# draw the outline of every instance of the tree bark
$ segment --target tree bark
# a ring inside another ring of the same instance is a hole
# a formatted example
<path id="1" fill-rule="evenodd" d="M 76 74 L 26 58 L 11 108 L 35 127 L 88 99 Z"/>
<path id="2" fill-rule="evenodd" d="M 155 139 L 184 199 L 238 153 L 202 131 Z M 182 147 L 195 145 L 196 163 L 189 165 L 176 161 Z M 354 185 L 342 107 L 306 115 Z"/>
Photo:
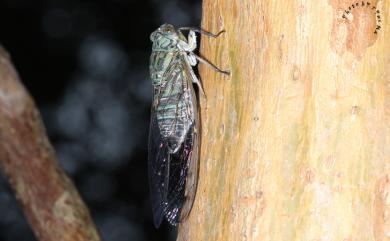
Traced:
<path id="1" fill-rule="evenodd" d="M 201 100 L 202 135 L 199 182 L 196 199 L 189 219 L 180 225 L 178 240 L 220 240 L 315 241 L 319 240 L 340 241 L 381 241 L 390 240 L 390 47 L 390 30 L 386 23 L 389 18 L 390 1 L 341 1 L 337 0 L 317 1 L 262 0 L 204 0 L 202 25 L 204 29 L 214 32 L 224 29 L 226 33 L 217 39 L 202 37 L 201 54 L 223 69 L 230 69 L 232 75 L 227 78 L 204 65 L 199 68 L 207 98 Z"/>
<path id="2" fill-rule="evenodd" d="M 27 219 L 38 240 L 43 241 L 99 241 L 100 238 L 92 221 L 88 210 L 71 181 L 58 165 L 54 151 L 49 142 L 40 117 L 33 101 L 20 82 L 16 72 L 13 68 L 7 53 L 0 47 L 0 165 L 11 185 Z"/>

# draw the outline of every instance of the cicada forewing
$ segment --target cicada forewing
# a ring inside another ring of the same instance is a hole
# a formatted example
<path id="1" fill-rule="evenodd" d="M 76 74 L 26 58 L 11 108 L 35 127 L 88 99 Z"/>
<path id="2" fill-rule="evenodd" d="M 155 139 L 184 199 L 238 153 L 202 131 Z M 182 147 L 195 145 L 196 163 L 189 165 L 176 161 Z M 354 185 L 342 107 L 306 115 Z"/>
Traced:
<path id="1" fill-rule="evenodd" d="M 155 227 L 159 227 L 164 217 L 164 215 L 169 223 L 176 225 L 182 220 L 187 217 L 190 211 L 195 197 L 198 174 L 198 165 L 199 123 L 197 101 L 192 81 L 193 72 L 187 60 L 185 53 L 178 52 L 172 60 L 171 64 L 163 77 L 162 85 L 158 87 L 154 91 L 154 103 L 152 107 L 151 121 L 149 139 L 149 179 Z"/>

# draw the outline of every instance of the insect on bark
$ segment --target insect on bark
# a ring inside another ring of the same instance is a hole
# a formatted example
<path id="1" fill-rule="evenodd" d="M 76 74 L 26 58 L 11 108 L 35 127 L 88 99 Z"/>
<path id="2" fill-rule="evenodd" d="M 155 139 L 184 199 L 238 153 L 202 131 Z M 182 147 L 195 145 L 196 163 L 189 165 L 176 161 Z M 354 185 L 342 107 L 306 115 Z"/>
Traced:
<path id="1" fill-rule="evenodd" d="M 197 98 L 193 87 L 193 83 L 198 85 L 200 91 L 204 93 L 202 86 L 192 68 L 198 61 L 207 64 L 220 73 L 229 74 L 229 72 L 221 70 L 204 59 L 192 53 L 197 48 L 196 32 L 212 37 L 217 37 L 221 32 L 214 34 L 195 28 L 183 28 L 175 29 L 171 24 L 164 24 L 151 34 L 150 38 L 153 43 L 150 61 L 150 72 L 153 88 L 153 101 L 151 111 L 151 122 L 150 126 L 148 158 L 149 181 L 154 222 L 155 226 L 159 227 L 164 217 L 171 225 L 176 225 L 190 214 L 196 191 L 198 174 L 199 138 L 199 118 Z M 183 35 L 183 31 L 189 31 L 187 38 Z"/>

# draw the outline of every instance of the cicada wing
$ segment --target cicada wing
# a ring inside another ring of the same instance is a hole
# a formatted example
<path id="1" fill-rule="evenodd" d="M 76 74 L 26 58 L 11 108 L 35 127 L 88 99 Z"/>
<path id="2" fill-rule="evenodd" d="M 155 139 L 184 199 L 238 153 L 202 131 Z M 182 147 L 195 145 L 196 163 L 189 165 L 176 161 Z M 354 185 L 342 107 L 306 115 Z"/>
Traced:
<path id="1" fill-rule="evenodd" d="M 171 161 L 173 163 L 177 162 L 177 165 L 170 165 L 171 168 L 175 166 L 180 166 L 180 173 L 176 169 L 176 174 L 177 178 L 170 179 L 170 183 L 168 199 L 171 207 L 167 209 L 167 214 L 175 214 L 174 220 L 169 222 L 176 224 L 187 218 L 192 208 L 195 198 L 198 180 L 199 150 L 199 142 L 200 128 L 197 98 L 193 86 L 193 76 L 195 76 L 186 58 L 182 56 L 181 66 L 183 79 L 183 89 L 188 93 L 183 94 L 180 101 L 185 101 L 192 114 L 192 124 L 188 131 L 180 149 L 172 156 Z M 177 210 L 181 211 L 178 215 Z"/>
<path id="2" fill-rule="evenodd" d="M 149 134 L 148 162 L 148 171 L 150 191 L 153 214 L 154 225 L 158 228 L 160 226 L 164 216 L 165 208 L 164 203 L 167 203 L 167 190 L 168 184 L 166 179 L 169 168 L 169 155 L 167 145 L 163 142 L 157 122 L 156 112 L 152 108 L 151 120 Z"/>
<path id="3" fill-rule="evenodd" d="M 180 222 L 188 217 L 193 205 L 195 198 L 197 188 L 198 176 L 198 157 L 199 153 L 198 142 L 199 140 L 197 130 L 194 128 L 191 139 L 182 144 L 184 148 L 189 150 L 192 149 L 188 154 L 187 169 L 186 181 L 184 195 L 184 201 L 183 205 L 181 209 L 180 218 Z"/>
<path id="4" fill-rule="evenodd" d="M 169 180 L 168 193 L 167 198 L 168 202 L 165 209 L 165 214 L 167 221 L 173 225 L 177 225 L 181 220 L 181 216 L 183 205 L 185 205 L 186 200 L 185 193 L 188 171 L 188 162 L 190 158 L 192 146 L 192 127 L 188 132 L 186 137 L 180 149 L 175 153 L 170 155 L 169 176 Z"/>
<path id="5" fill-rule="evenodd" d="M 156 227 L 160 226 L 162 219 L 166 216 L 169 222 L 175 224 L 175 213 L 179 212 L 181 206 L 180 195 L 176 193 L 179 193 L 186 180 L 180 180 L 180 175 L 176 174 L 183 168 L 180 165 L 182 161 L 180 156 L 172 154 L 172 143 L 175 139 L 175 135 L 177 131 L 179 121 L 172 117 L 173 113 L 178 116 L 178 104 L 181 95 L 175 95 L 171 93 L 176 90 L 182 81 L 181 69 L 180 56 L 176 55 L 172 57 L 173 60 L 162 78 L 164 84 L 154 89 L 154 98 L 152 110 L 149 138 L 149 152 L 148 156 L 149 174 L 149 179 L 153 212 L 154 223 Z M 160 118 L 170 123 L 165 126 L 160 124 L 158 120 Z M 172 134 L 167 136 L 167 132 Z M 165 131 L 164 136 L 161 132 Z"/>
<path id="6" fill-rule="evenodd" d="M 193 101 L 193 105 L 195 117 L 194 125 L 191 129 L 191 135 L 188 135 L 184 143 L 183 144 L 183 148 L 188 150 L 187 169 L 187 174 L 185 188 L 185 200 L 181 212 L 180 217 L 180 221 L 186 219 L 189 215 L 191 210 L 194 203 L 197 188 L 199 172 L 199 154 L 200 128 L 200 121 L 198 109 L 198 104 L 196 96 L 194 89 L 192 85 L 192 79 L 188 79 L 190 88 L 191 94 Z M 189 71 L 188 76 L 194 76 L 194 74 L 187 62 L 188 67 L 186 71 Z"/>
<path id="7" fill-rule="evenodd" d="M 185 132 L 185 137 L 182 142 L 178 143 L 180 147 L 174 152 L 170 149 L 171 145 L 168 138 L 163 138 L 158 125 L 156 107 L 152 111 L 152 116 L 149 139 L 149 174 L 152 204 L 153 208 L 154 221 L 156 228 L 160 225 L 164 216 L 166 217 L 167 221 L 173 225 L 177 225 L 179 221 L 188 216 L 195 196 L 198 171 L 198 137 L 199 135 L 197 125 L 197 103 L 195 93 L 192 84 L 192 77 L 189 66 L 185 59 L 181 59 L 173 64 L 165 77 L 167 85 L 163 86 L 168 90 L 172 90 L 174 85 L 182 84 L 181 89 L 183 93 L 179 95 L 168 95 L 169 99 L 164 102 L 172 108 L 176 108 L 177 121 L 172 121 L 170 133 L 178 133 L 183 130 L 182 127 L 184 121 L 190 121 L 191 125 Z M 179 104 L 175 105 L 172 103 L 180 103 L 186 107 L 185 110 L 179 108 Z M 158 114 L 164 116 L 164 111 Z M 189 186 L 185 183 L 188 182 Z"/>

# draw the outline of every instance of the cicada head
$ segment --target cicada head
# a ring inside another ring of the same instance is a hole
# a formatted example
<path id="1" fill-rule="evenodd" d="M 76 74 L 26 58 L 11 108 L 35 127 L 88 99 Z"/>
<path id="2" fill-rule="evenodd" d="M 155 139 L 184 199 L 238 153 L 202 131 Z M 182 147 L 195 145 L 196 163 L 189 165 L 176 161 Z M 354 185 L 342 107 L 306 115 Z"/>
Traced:
<path id="1" fill-rule="evenodd" d="M 172 24 L 163 24 L 156 30 L 150 35 L 150 39 L 153 43 L 153 50 L 162 51 L 170 51 L 177 50 L 178 33 Z"/>

